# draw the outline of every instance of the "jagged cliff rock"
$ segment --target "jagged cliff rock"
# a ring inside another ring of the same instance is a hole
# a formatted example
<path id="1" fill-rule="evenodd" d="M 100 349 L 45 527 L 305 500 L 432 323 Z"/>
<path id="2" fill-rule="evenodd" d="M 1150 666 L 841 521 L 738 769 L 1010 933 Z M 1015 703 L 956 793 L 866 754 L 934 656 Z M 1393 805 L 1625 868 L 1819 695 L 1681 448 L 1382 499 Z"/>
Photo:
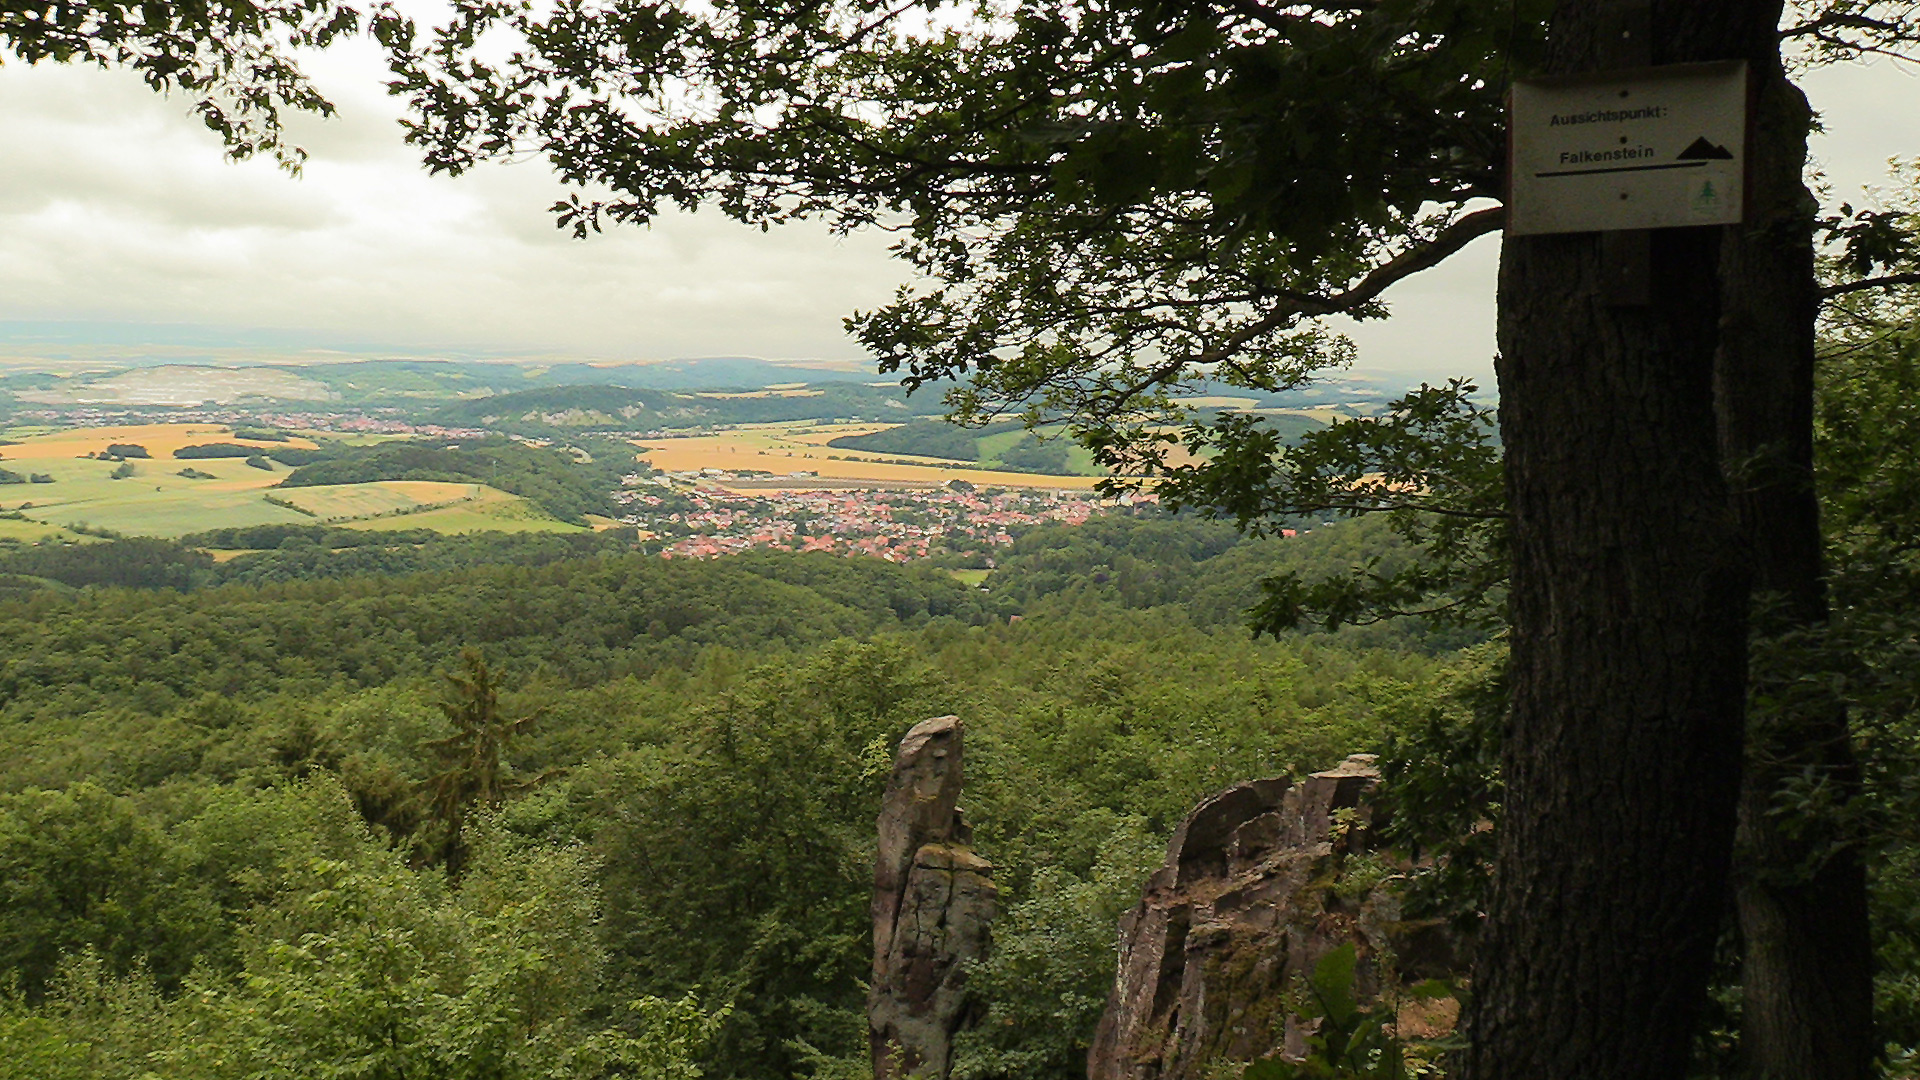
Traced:
<path id="1" fill-rule="evenodd" d="M 1170 840 L 1166 862 L 1148 881 L 1142 902 L 1121 920 L 1117 977 L 1088 1059 L 1089 1080 L 1200 1080 L 1217 1061 L 1249 1061 L 1278 1052 L 1296 1058 L 1304 1048 L 1303 1034 L 1287 1003 L 1323 955 L 1351 941 L 1360 957 L 1356 990 L 1365 997 L 1378 993 L 1381 956 L 1401 929 L 1392 901 L 1384 894 L 1333 888 L 1344 857 L 1366 850 L 1371 814 L 1365 799 L 1378 780 L 1371 755 L 1357 755 L 1294 786 L 1284 779 L 1257 780 L 1231 788 L 1197 806 Z"/>
<path id="2" fill-rule="evenodd" d="M 997 898 L 989 864 L 972 851 L 970 833 L 957 806 L 963 779 L 961 721 L 950 715 L 917 724 L 901 742 L 878 819 L 879 840 L 873 892 L 874 960 L 868 1011 L 875 1080 L 912 1076 L 947 1077 L 953 1036 L 973 1018 L 964 987 L 964 962 L 983 957 Z"/>

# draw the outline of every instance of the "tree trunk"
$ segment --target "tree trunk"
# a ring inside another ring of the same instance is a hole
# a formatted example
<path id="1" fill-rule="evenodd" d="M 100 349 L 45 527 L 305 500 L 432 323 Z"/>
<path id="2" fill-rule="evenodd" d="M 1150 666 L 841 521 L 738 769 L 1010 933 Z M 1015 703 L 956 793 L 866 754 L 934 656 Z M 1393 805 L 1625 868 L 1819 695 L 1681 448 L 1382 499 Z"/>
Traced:
<path id="1" fill-rule="evenodd" d="M 1721 259 L 1725 298 L 1717 376 L 1722 454 L 1729 471 L 1732 504 L 1752 554 L 1757 647 L 1735 882 L 1743 954 L 1741 1048 L 1746 1073 L 1756 1080 L 1864 1080 L 1872 1072 L 1872 954 L 1864 870 L 1838 822 L 1796 815 L 1789 830 L 1767 812 L 1784 783 L 1809 774 L 1823 778 L 1843 800 L 1858 791 L 1859 771 L 1852 752 L 1846 706 L 1816 678 L 1821 654 L 1769 643 L 1823 626 L 1827 619 L 1817 502 L 1812 475 L 1812 413 L 1816 293 L 1812 241 L 1815 202 L 1801 179 L 1811 110 L 1777 65 L 1761 71 L 1749 197 L 1756 203 L 1747 228 L 1730 230 Z"/>
<path id="2" fill-rule="evenodd" d="M 1611 308 L 1603 297 L 1601 239 L 1593 234 L 1506 238 L 1501 265 L 1498 369 L 1512 527 L 1512 708 L 1503 753 L 1505 800 L 1494 894 L 1475 968 L 1466 1071 L 1471 1080 L 1678 1080 L 1686 1072 L 1724 910 L 1741 770 L 1748 574 L 1720 465 L 1713 376 L 1718 349 L 1722 228 L 1657 230 L 1650 238 L 1652 303 Z M 1651 59 L 1656 63 L 1773 56 L 1779 5 L 1718 1 L 1654 5 Z M 1553 15 L 1550 64 L 1557 73 L 1593 70 L 1601 56 L 1603 0 L 1566 0 Z"/>

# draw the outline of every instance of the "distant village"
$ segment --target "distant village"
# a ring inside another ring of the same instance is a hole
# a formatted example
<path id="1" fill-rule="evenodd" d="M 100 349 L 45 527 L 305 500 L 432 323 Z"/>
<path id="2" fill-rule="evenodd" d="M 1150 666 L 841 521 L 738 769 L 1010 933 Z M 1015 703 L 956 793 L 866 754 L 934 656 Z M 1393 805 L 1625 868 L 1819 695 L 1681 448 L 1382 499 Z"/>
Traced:
<path id="1" fill-rule="evenodd" d="M 779 474 L 764 470 L 703 468 L 697 471 L 661 472 L 643 465 L 610 494 L 619 523 L 639 529 L 644 549 L 669 559 L 706 559 L 754 549 L 825 552 L 876 557 L 893 562 L 933 559 L 953 569 L 993 569 L 999 554 L 1029 529 L 1056 524 L 1079 525 L 1095 515 L 1145 509 L 1158 503 L 1150 492 L 1111 497 L 1083 488 L 1003 487 L 963 479 L 913 481 L 822 477 L 810 471 Z M 258 424 L 290 430 L 465 440 L 501 434 L 490 430 L 425 423 L 392 414 L 393 410 L 352 408 L 275 411 L 217 407 L 168 409 L 162 420 L 187 423 Z M 154 419 L 146 410 L 109 406 L 83 406 L 54 410 L 21 410 L 20 419 L 42 419 L 85 427 Z M 627 440 L 661 436 L 660 432 L 597 432 L 603 438 Z M 536 446 L 554 445 L 555 439 L 506 434 L 509 439 Z"/>
<path id="2" fill-rule="evenodd" d="M 744 476 L 709 468 L 698 474 L 632 474 L 612 498 L 627 511 L 621 519 L 660 540 L 659 554 L 669 558 L 708 558 L 758 548 L 870 555 L 896 562 L 956 555 L 981 568 L 993 567 L 993 550 L 1010 545 L 1021 532 L 1044 524 L 1078 524 L 1103 511 L 1155 502 L 1149 493 L 1109 498 L 1088 491 L 980 488 L 963 479 L 911 489 L 795 477 Z"/>

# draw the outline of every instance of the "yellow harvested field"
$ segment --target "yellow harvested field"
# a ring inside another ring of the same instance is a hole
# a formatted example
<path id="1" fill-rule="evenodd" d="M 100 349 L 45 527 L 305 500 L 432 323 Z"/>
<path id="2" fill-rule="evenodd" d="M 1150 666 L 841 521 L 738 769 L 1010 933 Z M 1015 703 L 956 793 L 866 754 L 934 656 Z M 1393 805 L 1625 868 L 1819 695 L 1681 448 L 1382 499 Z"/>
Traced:
<path id="1" fill-rule="evenodd" d="M 111 476 L 122 464 L 74 456 L 31 457 L 19 452 L 23 446 L 6 446 L 0 465 L 18 472 L 50 475 L 54 482 L 0 487 L 0 508 L 23 510 L 29 517 L 58 526 L 91 525 L 130 535 L 173 537 L 210 528 L 311 521 L 293 510 L 265 503 L 265 490 L 280 481 L 289 470 L 276 464 L 271 471 L 254 468 L 235 458 L 187 460 L 160 458 L 128 460 L 133 475 L 117 480 Z M 187 468 L 213 477 L 206 480 L 178 475 Z M 142 444 L 155 451 L 159 439 Z"/>
<path id="2" fill-rule="evenodd" d="M 1343 405 L 1329 405 L 1304 408 L 1268 409 L 1259 411 L 1266 415 L 1303 417 L 1328 425 L 1344 420 L 1352 419 L 1357 413 L 1354 407 Z"/>
<path id="3" fill-rule="evenodd" d="M 215 564 L 228 562 L 245 555 L 256 554 L 261 549 L 212 549 L 207 551 Z"/>
<path id="4" fill-rule="evenodd" d="M 424 481 L 399 481 L 303 488 L 276 488 L 292 469 L 274 462 L 269 469 L 254 468 L 239 458 L 175 459 L 170 454 L 181 446 L 212 442 L 234 442 L 267 450 L 277 446 L 313 447 L 309 439 L 269 442 L 234 439 L 230 428 L 213 424 L 167 424 L 74 429 L 36 434 L 14 429 L 15 444 L 0 446 L 0 466 L 18 473 L 50 475 L 52 482 L 0 486 L 0 509 L 22 511 L 31 521 L 0 519 L 0 538 L 39 539 L 79 525 L 103 528 L 127 535 L 173 537 L 215 528 L 275 524 L 335 524 L 377 529 L 422 528 L 444 531 L 580 531 L 582 527 L 562 523 L 520 498 L 483 485 Z M 86 457 L 117 442 L 144 446 L 152 456 L 120 463 Z M 129 466 L 133 474 L 115 480 L 113 472 Z"/>
<path id="5" fill-rule="evenodd" d="M 884 423 L 840 424 L 817 424 L 795 425 L 789 432 L 786 437 L 793 442 L 814 446 L 824 446 L 834 439 L 872 434 L 902 426 L 898 424 Z M 849 451 L 856 454 L 860 451 Z"/>
<path id="6" fill-rule="evenodd" d="M 231 427 L 215 424 L 151 424 L 67 429 L 49 434 L 21 437 L 15 445 L 0 446 L 0 461 L 40 461 L 76 458 L 105 450 L 109 444 L 135 444 L 145 447 L 156 462 L 172 460 L 173 452 L 183 446 L 208 443 L 232 443 L 269 450 L 279 447 L 313 448 L 315 444 L 309 439 L 294 438 L 284 441 L 263 441 L 234 438 Z"/>
<path id="7" fill-rule="evenodd" d="M 959 478 L 983 486 L 1086 490 L 1098 483 L 1097 477 L 1059 476 L 981 469 L 937 458 L 879 454 L 825 447 L 831 439 L 889 429 L 894 424 L 826 425 L 811 423 L 756 425 L 706 435 L 637 441 L 644 459 L 655 468 L 671 472 L 711 469 L 764 471 L 774 475 L 755 482 L 758 490 L 798 472 L 812 472 L 822 478 L 863 480 L 872 482 L 943 483 Z M 792 478 L 794 487 L 806 487 L 806 478 Z"/>

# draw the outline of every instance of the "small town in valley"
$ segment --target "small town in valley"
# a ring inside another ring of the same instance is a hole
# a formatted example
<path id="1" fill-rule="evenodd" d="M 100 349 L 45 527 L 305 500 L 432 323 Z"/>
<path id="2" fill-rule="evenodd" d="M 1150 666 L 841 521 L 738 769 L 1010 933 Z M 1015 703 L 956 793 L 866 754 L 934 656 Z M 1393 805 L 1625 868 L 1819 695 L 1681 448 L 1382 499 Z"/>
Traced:
<path id="1" fill-rule="evenodd" d="M 794 477 L 771 480 L 706 469 L 708 474 L 630 474 L 612 499 L 626 511 L 618 520 L 639 528 L 659 542 L 658 552 L 668 558 L 708 558 L 753 549 L 816 551 L 875 556 L 896 563 L 943 554 L 973 556 L 982 569 L 993 566 L 992 550 L 1009 545 L 1025 529 L 1046 524 L 1079 525 L 1095 514 L 1156 503 L 1152 494 L 1124 494 L 1112 499 L 1087 490 L 978 487 L 964 480 L 906 488 Z"/>

